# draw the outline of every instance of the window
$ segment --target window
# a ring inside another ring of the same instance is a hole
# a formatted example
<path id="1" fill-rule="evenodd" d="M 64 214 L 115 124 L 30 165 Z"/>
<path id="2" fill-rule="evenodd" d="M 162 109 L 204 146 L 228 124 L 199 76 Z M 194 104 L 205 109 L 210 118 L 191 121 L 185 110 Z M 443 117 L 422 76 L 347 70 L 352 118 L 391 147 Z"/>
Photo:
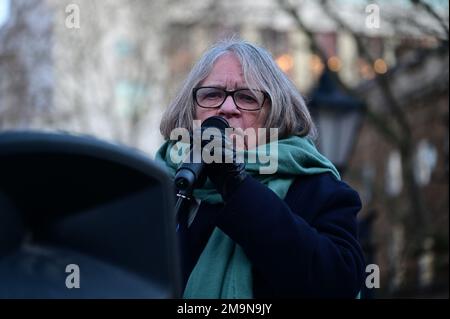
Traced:
<path id="1" fill-rule="evenodd" d="M 415 168 L 414 172 L 417 183 L 421 186 L 425 186 L 430 182 L 432 173 L 437 163 L 437 151 L 435 147 L 426 140 L 421 140 L 418 145 L 415 160 Z"/>
<path id="2" fill-rule="evenodd" d="M 403 186 L 402 173 L 402 167 L 401 156 L 400 152 L 396 150 L 391 152 L 388 159 L 387 165 L 385 185 L 386 187 L 386 193 L 391 196 L 396 196 L 400 194 Z"/>

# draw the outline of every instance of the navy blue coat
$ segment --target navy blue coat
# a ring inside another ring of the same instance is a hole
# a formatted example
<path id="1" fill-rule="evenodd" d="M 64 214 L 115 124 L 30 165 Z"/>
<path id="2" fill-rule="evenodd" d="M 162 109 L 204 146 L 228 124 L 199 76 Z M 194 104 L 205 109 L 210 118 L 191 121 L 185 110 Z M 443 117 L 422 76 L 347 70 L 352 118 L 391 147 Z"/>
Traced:
<path id="1" fill-rule="evenodd" d="M 362 251 L 357 239 L 357 223 L 356 216 L 362 206 L 358 194 L 345 183 L 335 179 L 333 175 L 327 173 L 317 175 L 301 176 L 292 184 L 286 197 L 283 201 L 267 187 L 251 177 L 246 178 L 226 204 L 214 205 L 202 202 L 195 218 L 190 227 L 180 232 L 185 283 L 206 244 L 213 229 L 217 226 L 243 248 L 253 266 L 253 290 L 255 298 L 273 297 L 278 298 L 294 297 L 311 298 L 354 298 L 362 286 L 365 270 L 365 265 Z"/>

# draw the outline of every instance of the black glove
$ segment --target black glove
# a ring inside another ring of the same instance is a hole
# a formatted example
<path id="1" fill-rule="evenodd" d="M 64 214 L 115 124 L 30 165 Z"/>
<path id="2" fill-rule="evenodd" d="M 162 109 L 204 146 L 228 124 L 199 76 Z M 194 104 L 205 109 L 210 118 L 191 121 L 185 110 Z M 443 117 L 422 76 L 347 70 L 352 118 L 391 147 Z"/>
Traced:
<path id="1" fill-rule="evenodd" d="M 205 165 L 206 174 L 213 183 L 218 191 L 222 196 L 225 202 L 227 201 L 235 190 L 245 179 L 248 175 L 245 170 L 245 164 L 242 160 L 240 163 L 237 162 L 236 151 L 230 138 L 226 136 L 223 130 L 220 135 L 214 135 L 214 141 L 211 145 L 212 137 L 208 140 L 202 142 L 202 148 L 212 156 L 217 155 L 218 162 L 215 161 Z M 214 154 L 215 150 L 220 152 L 220 154 Z M 220 145 L 222 147 L 211 147 Z"/>

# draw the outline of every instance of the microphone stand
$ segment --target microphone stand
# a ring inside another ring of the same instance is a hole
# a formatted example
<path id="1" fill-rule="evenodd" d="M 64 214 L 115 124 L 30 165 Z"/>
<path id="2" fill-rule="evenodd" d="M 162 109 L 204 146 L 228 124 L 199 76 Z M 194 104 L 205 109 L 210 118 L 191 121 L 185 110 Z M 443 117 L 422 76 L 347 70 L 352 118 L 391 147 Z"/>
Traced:
<path id="1" fill-rule="evenodd" d="M 180 226 L 187 226 L 188 217 L 189 213 L 189 208 L 192 201 L 192 195 L 196 185 L 203 184 L 204 177 L 200 177 L 201 175 L 202 165 L 200 162 L 195 164 L 191 164 L 187 168 L 182 165 L 175 179 L 176 196 L 177 198 L 176 202 L 175 207 L 177 226 L 177 232 Z"/>
<path id="2" fill-rule="evenodd" d="M 188 208 L 191 201 L 191 194 L 184 190 L 177 189 L 176 196 L 175 212 L 176 214 L 176 231 L 178 232 L 180 229 L 180 227 L 185 227 L 185 226 L 187 222 Z"/>
<path id="3" fill-rule="evenodd" d="M 177 196 L 176 206 L 175 204 L 176 219 L 178 224 L 177 229 L 178 229 L 180 225 L 187 225 L 188 214 L 188 210 L 192 199 L 192 194 L 195 187 L 203 185 L 207 177 L 202 174 L 203 168 L 203 163 L 189 163 L 187 164 L 182 164 L 178 170 L 175 179 L 175 187 L 177 191 L 176 198 Z"/>
<path id="4" fill-rule="evenodd" d="M 192 198 L 191 199 L 192 192 L 188 192 L 184 190 L 178 190 L 178 191 L 176 195 L 177 198 L 175 207 L 177 226 L 177 232 L 181 224 L 183 226 L 187 225 L 188 213 L 188 209 L 190 205 Z"/>

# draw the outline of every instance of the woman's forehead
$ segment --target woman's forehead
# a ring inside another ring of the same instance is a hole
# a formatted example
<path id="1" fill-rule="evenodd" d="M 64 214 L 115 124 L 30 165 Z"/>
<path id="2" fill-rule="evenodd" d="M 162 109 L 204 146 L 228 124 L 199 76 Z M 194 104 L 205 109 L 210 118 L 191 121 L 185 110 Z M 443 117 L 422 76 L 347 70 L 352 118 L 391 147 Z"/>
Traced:
<path id="1" fill-rule="evenodd" d="M 241 65 L 239 61 L 235 56 L 228 55 L 226 56 L 222 56 L 217 59 L 208 75 L 200 83 L 200 85 L 209 86 L 214 86 L 223 88 L 234 89 L 238 88 L 247 87 L 243 71 Z"/>

